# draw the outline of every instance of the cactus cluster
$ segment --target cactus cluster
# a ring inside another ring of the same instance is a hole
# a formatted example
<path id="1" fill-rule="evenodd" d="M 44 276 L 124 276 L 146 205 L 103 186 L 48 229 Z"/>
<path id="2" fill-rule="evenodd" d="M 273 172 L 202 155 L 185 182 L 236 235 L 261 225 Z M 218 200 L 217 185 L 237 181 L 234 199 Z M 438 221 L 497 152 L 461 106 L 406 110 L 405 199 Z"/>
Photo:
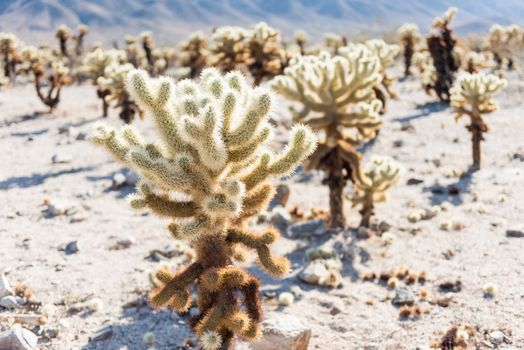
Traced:
<path id="1" fill-rule="evenodd" d="M 454 19 L 457 12 L 457 8 L 451 6 L 446 12 L 442 18 L 438 17 L 435 20 L 433 26 L 434 32 L 427 37 L 427 46 L 432 59 L 436 76 L 436 80 L 432 84 L 428 86 L 430 90 L 433 90 L 439 99 L 445 102 L 449 102 L 450 93 L 449 90 L 453 84 L 456 72 L 460 67 L 454 56 L 454 48 L 456 44 L 456 40 L 449 26 Z"/>
<path id="2" fill-rule="evenodd" d="M 99 91 L 103 91 L 104 99 L 108 105 L 109 104 L 114 101 L 114 108 L 120 109 L 119 116 L 124 122 L 128 124 L 132 122 L 137 114 L 142 119 L 144 115 L 144 112 L 134 100 L 130 96 L 126 88 L 126 79 L 128 74 L 134 69 L 133 65 L 129 63 L 123 64 L 113 64 L 106 67 L 104 71 L 104 75 L 97 78 L 97 84 Z"/>
<path id="3" fill-rule="evenodd" d="M 14 80 L 17 71 L 16 66 L 20 61 L 20 52 L 21 42 L 14 34 L 10 33 L 0 32 L 0 69 L 1 67 L 0 76 L 0 86 L 8 84 Z"/>
<path id="4" fill-rule="evenodd" d="M 249 34 L 243 27 L 223 26 L 215 29 L 211 37 L 212 44 L 210 49 L 211 53 L 208 64 L 217 68 L 224 72 L 228 72 L 235 69 L 240 69 L 245 62 L 247 52 L 246 51 L 245 39 L 247 38 Z"/>
<path id="5" fill-rule="evenodd" d="M 268 122 L 273 103 L 272 94 L 263 88 L 251 88 L 237 70 L 222 76 L 214 67 L 202 71 L 200 83 L 185 79 L 176 83 L 166 77 L 150 78 L 145 71 L 133 70 L 128 74 L 126 87 L 137 103 L 151 114 L 159 134 L 159 141 L 147 143 L 133 127 L 125 126 L 120 133 L 101 124 L 91 140 L 107 149 L 117 160 L 138 172 L 141 179 L 137 185 L 138 192 L 130 197 L 131 206 L 136 209 L 147 209 L 172 221 L 168 227 L 174 238 L 189 241 L 197 252 L 195 262 L 177 272 L 160 269 L 156 274 L 159 285 L 151 294 L 151 303 L 157 307 L 170 306 L 180 312 L 186 312 L 192 303 L 190 288 L 196 281 L 198 314 L 191 318 L 191 326 L 200 338 L 202 348 L 208 350 L 231 349 L 235 334 L 247 340 L 257 338 L 260 332 L 261 308 L 259 297 L 259 280 L 234 263 L 244 259 L 243 248 L 255 249 L 261 267 L 272 276 L 284 276 L 290 267 L 288 261 L 272 254 L 269 246 L 278 239 L 277 230 L 269 228 L 262 232 L 247 231 L 247 219 L 265 209 L 274 192 L 273 186 L 268 180 L 272 177 L 286 176 L 316 148 L 316 139 L 309 127 L 298 125 L 292 129 L 289 144 L 281 153 L 275 154 L 265 147 L 270 140 L 272 127 Z"/>
<path id="6" fill-rule="evenodd" d="M 407 77 L 411 75 L 411 67 L 416 47 L 419 41 L 421 36 L 417 25 L 412 23 L 407 23 L 398 28 L 397 33 L 398 40 L 402 46 L 403 50 L 404 62 L 404 76 Z"/>
<path id="7" fill-rule="evenodd" d="M 109 104 L 108 97 L 111 93 L 111 90 L 106 86 L 98 84 L 99 80 L 97 79 L 105 77 L 107 67 L 123 64 L 126 60 L 126 55 L 125 51 L 112 49 L 110 50 L 105 50 L 101 48 L 97 48 L 91 52 L 87 53 L 83 61 L 81 72 L 97 86 L 97 96 L 102 102 L 103 117 L 107 117 Z M 99 82 L 104 83 L 103 79 Z"/>
<path id="8" fill-rule="evenodd" d="M 59 43 L 60 55 L 63 57 L 72 58 L 81 56 L 83 52 L 84 48 L 84 40 L 90 29 L 86 25 L 80 24 L 77 29 L 78 34 L 73 34 L 71 29 L 67 25 L 63 24 L 58 26 L 55 33 L 55 37 L 57 38 Z M 75 43 L 74 50 L 68 47 L 68 42 L 71 38 Z"/>
<path id="9" fill-rule="evenodd" d="M 374 138 L 382 123 L 378 115 L 383 105 L 376 97 L 373 87 L 381 82 L 381 62 L 364 44 L 356 44 L 339 49 L 339 56 L 332 57 L 327 51 L 317 56 L 299 56 L 292 58 L 283 75 L 272 80 L 271 85 L 273 89 L 286 98 L 302 105 L 302 109 L 298 111 L 292 109 L 294 120 L 310 125 L 314 130 L 322 132 L 324 137 L 316 151 L 306 164 L 307 169 L 319 169 L 325 171 L 327 175 L 325 182 L 330 188 L 330 225 L 334 228 L 343 228 L 345 224 L 343 193 L 347 180 L 354 181 L 361 171 L 361 155 L 356 148 L 364 142 Z"/>
<path id="10" fill-rule="evenodd" d="M 179 54 L 179 61 L 182 67 L 186 67 L 189 71 L 187 75 L 191 78 L 196 78 L 207 65 L 208 55 L 209 57 L 208 41 L 206 37 L 202 32 L 198 31 L 199 32 L 192 33 L 186 40 L 179 44 L 178 48 Z"/>
<path id="11" fill-rule="evenodd" d="M 509 70 L 514 68 L 516 52 L 521 49 L 524 42 L 524 32 L 518 25 L 512 25 L 505 27 L 495 24 L 490 28 L 490 32 L 488 37 L 489 49 L 493 53 L 493 57 L 498 68 L 502 68 L 504 64 L 505 64 Z"/>
<path id="12" fill-rule="evenodd" d="M 488 126 L 483 119 L 481 115 L 491 113 L 497 109 L 497 105 L 493 99 L 493 95 L 506 86 L 507 82 L 492 74 L 488 74 L 476 73 L 478 74 L 463 73 L 458 78 L 451 91 L 451 105 L 456 109 L 455 119 L 457 120 L 466 114 L 470 119 L 470 124 L 466 127 L 472 133 L 472 144 L 473 170 L 479 169 L 481 165 L 481 155 L 480 144 L 483 139 L 483 134 L 488 131 Z"/>

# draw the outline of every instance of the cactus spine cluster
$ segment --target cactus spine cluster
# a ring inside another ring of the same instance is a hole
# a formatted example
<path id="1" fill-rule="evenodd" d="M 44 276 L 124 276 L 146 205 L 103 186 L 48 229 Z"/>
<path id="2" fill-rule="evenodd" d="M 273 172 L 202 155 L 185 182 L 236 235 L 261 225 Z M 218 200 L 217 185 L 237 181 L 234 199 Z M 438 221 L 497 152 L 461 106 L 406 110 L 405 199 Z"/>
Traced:
<path id="1" fill-rule="evenodd" d="M 389 157 L 373 156 L 370 162 L 365 165 L 363 172 L 357 174 L 355 178 L 356 191 L 356 195 L 351 198 L 353 206 L 361 205 L 361 219 L 360 226 L 366 227 L 370 227 L 370 220 L 374 213 L 375 203 L 385 201 L 386 199 L 386 191 L 392 187 L 399 179 L 403 171 L 402 165 Z"/>
<path id="2" fill-rule="evenodd" d="M 321 169 L 327 174 L 325 182 L 329 187 L 330 193 L 331 228 L 344 228 L 345 222 L 343 200 L 343 191 L 348 180 L 355 181 L 355 177 L 361 170 L 360 161 L 361 155 L 356 149 L 362 142 L 373 138 L 382 124 L 379 114 L 383 104 L 376 98 L 373 88 L 381 79 L 379 59 L 362 43 L 348 47 L 339 49 L 339 56 L 332 57 L 328 52 L 323 52 L 318 56 L 297 56 L 291 59 L 290 64 L 284 71 L 284 75 L 276 77 L 271 83 L 273 89 L 288 99 L 302 104 L 302 110 L 298 111 L 293 110 L 295 120 L 308 124 L 316 131 L 322 131 L 325 136 L 316 151 L 306 165 L 308 169 Z"/>
<path id="3" fill-rule="evenodd" d="M 277 155 L 263 147 L 269 143 L 272 128 L 267 119 L 272 110 L 273 97 L 267 90 L 249 87 L 241 73 L 234 71 L 222 76 L 217 69 L 209 68 L 202 71 L 200 83 L 185 79 L 177 83 L 166 77 L 151 79 L 144 71 L 134 70 L 127 76 L 127 89 L 136 101 L 151 114 L 156 124 L 161 142 L 147 143 L 131 126 L 125 126 L 120 133 L 105 126 L 99 126 L 92 140 L 107 149 L 117 160 L 138 172 L 141 178 L 137 186 L 138 192 L 130 197 L 131 206 L 136 209 L 147 208 L 160 216 L 170 219 L 169 230 L 174 238 L 189 241 L 197 251 L 196 261 L 175 273 L 162 268 L 155 274 L 160 286 L 151 293 L 151 302 L 156 307 L 170 306 L 181 313 L 187 311 L 191 304 L 190 287 L 196 280 L 199 314 L 191 319 L 191 326 L 200 338 L 203 350 L 232 349 L 234 334 L 246 339 L 255 339 L 260 333 L 261 308 L 258 279 L 236 265 L 234 260 L 243 261 L 242 247 L 256 250 L 260 265 L 269 275 L 282 276 L 289 270 L 289 261 L 272 255 L 269 246 L 278 239 L 277 230 L 270 228 L 258 233 L 246 230 L 247 219 L 265 209 L 275 190 L 268 179 L 287 175 L 316 148 L 316 138 L 308 127 L 299 125 L 292 128 L 289 145 Z"/>
<path id="4" fill-rule="evenodd" d="M 451 29 L 449 27 L 457 12 L 457 8 L 451 7 L 446 12 L 442 18 L 436 18 L 433 25 L 436 32 L 427 37 L 427 45 L 434 65 L 436 76 L 436 80 L 429 88 L 434 91 L 439 99 L 445 102 L 449 102 L 450 93 L 449 91 L 454 81 L 455 72 L 459 69 L 459 65 L 454 55 L 454 49 L 456 42 Z"/>
<path id="5" fill-rule="evenodd" d="M 404 76 L 407 77 L 411 75 L 411 68 L 413 57 L 415 50 L 417 44 L 420 39 L 420 34 L 418 26 L 416 24 L 408 23 L 401 26 L 397 31 L 398 40 L 401 44 L 403 48 L 404 64 Z"/>
<path id="6" fill-rule="evenodd" d="M 451 90 L 451 105 L 456 109 L 455 119 L 457 120 L 466 114 L 470 119 L 470 124 L 466 127 L 472 133 L 472 144 L 473 170 L 479 169 L 481 165 L 481 150 L 480 146 L 483 139 L 483 134 L 488 131 L 488 126 L 483 119 L 481 115 L 491 113 L 497 109 L 497 105 L 493 99 L 493 95 L 506 86 L 507 82 L 503 79 L 491 74 L 485 74 L 479 73 L 475 74 L 463 73 L 459 78 Z"/>

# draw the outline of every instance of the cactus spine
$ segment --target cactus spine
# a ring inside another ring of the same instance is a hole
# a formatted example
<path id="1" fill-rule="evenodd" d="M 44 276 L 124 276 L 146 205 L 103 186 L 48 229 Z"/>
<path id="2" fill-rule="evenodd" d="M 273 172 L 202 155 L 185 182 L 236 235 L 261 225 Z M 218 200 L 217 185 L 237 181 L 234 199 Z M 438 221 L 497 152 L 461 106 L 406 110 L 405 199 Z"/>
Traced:
<path id="1" fill-rule="evenodd" d="M 470 124 L 466 127 L 472 133 L 472 142 L 473 170 L 479 169 L 481 165 L 481 141 L 484 140 L 483 134 L 488 131 L 488 127 L 481 115 L 491 113 L 497 109 L 497 105 L 493 99 L 493 95 L 506 86 L 507 82 L 503 79 L 491 74 L 486 75 L 481 73 L 471 74 L 467 73 L 463 73 L 459 78 L 451 90 L 451 105 L 456 109 L 455 119 L 457 120 L 466 114 L 470 119 Z"/>
<path id="2" fill-rule="evenodd" d="M 151 293 L 151 302 L 156 307 L 170 306 L 181 312 L 187 311 L 192 303 L 189 288 L 196 280 L 199 314 L 191 319 L 191 326 L 200 338 L 204 349 L 231 349 L 234 335 L 253 340 L 259 335 L 259 323 L 261 319 L 261 305 L 258 294 L 259 280 L 234 264 L 234 258 L 242 259 L 239 248 L 244 247 L 256 250 L 261 267 L 272 276 L 283 276 L 289 270 L 289 261 L 272 255 L 269 246 L 278 239 L 278 232 L 270 227 L 261 233 L 248 232 L 245 221 L 265 208 L 273 194 L 273 185 L 268 181 L 271 176 L 286 176 L 316 148 L 316 138 L 308 127 L 299 125 L 292 128 L 290 144 L 280 153 L 274 154 L 265 148 L 270 138 L 272 128 L 268 121 L 273 99 L 268 90 L 250 88 L 241 74 L 235 71 L 222 76 L 216 69 L 210 68 L 202 72 L 200 84 L 186 79 L 176 83 L 166 77 L 151 79 L 144 71 L 136 70 L 129 73 L 126 84 L 129 92 L 138 103 L 151 114 L 156 124 L 162 143 L 146 143 L 133 127 L 127 126 L 119 133 L 105 126 L 99 126 L 92 140 L 107 149 L 118 161 L 139 172 L 141 180 L 137 186 L 138 192 L 130 197 L 131 206 L 136 209 L 147 208 L 153 212 L 172 221 L 168 228 L 174 238 L 190 241 L 197 251 L 196 261 L 176 273 L 161 268 L 155 275 L 162 284 Z"/>
<path id="3" fill-rule="evenodd" d="M 347 180 L 355 181 L 355 176 L 361 172 L 360 161 L 361 155 L 356 149 L 361 143 L 374 137 L 382 122 L 378 116 L 383 104 L 375 96 L 373 87 L 381 81 L 379 59 L 364 45 L 358 44 L 348 47 L 339 49 L 340 55 L 332 58 L 328 52 L 323 52 L 318 56 L 298 56 L 293 58 L 282 76 L 276 77 L 271 83 L 273 89 L 289 100 L 302 104 L 302 110 L 298 111 L 293 110 L 295 120 L 309 124 L 315 131 L 323 131 L 325 137 L 307 164 L 307 169 L 319 169 L 325 171 L 327 175 L 325 181 L 330 191 L 330 224 L 332 228 L 343 228 L 345 224 L 343 201 L 343 192 Z"/>

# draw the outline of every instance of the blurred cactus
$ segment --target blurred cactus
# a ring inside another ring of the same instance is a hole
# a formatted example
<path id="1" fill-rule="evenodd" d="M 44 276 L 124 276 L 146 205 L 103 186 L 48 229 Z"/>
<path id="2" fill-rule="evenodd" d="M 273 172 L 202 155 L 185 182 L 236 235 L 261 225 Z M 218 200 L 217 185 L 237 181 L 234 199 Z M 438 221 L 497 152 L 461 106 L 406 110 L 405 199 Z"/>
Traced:
<path id="1" fill-rule="evenodd" d="M 130 124 L 134 119 L 136 114 L 143 119 L 144 112 L 135 102 L 130 96 L 126 88 L 126 77 L 134 68 L 131 63 L 121 64 L 115 63 L 106 67 L 104 71 L 104 75 L 98 78 L 97 81 L 98 89 L 104 93 L 104 100 L 109 104 L 115 100 L 114 107 L 120 109 L 119 116 L 125 123 Z"/>
<path id="2" fill-rule="evenodd" d="M 269 122 L 273 99 L 268 90 L 250 88 L 242 75 L 234 71 L 223 76 L 214 68 L 203 70 L 199 84 L 187 79 L 176 83 L 166 77 L 151 80 L 144 71 L 134 70 L 127 77 L 128 92 L 151 114 L 156 124 L 162 143 L 146 143 L 134 128 L 127 126 L 119 133 L 105 126 L 99 126 L 92 140 L 105 148 L 119 161 L 138 172 L 141 178 L 137 186 L 138 192 L 130 197 L 131 206 L 136 209 L 149 208 L 152 212 L 172 220 L 169 229 L 174 238 L 189 241 L 197 251 L 196 261 L 175 273 L 162 268 L 156 272 L 156 279 L 161 283 L 151 294 L 151 303 L 157 307 L 171 306 L 179 312 L 186 312 L 191 304 L 190 286 L 196 281 L 199 313 L 191 318 L 190 324 L 200 338 L 202 349 L 232 349 L 235 334 L 251 340 L 260 335 L 261 305 L 259 297 L 259 280 L 234 264 L 234 258 L 243 259 L 239 249 L 246 247 L 256 251 L 259 263 L 266 272 L 277 277 L 285 275 L 290 267 L 287 259 L 275 257 L 268 247 L 279 238 L 277 231 L 271 228 L 259 233 L 246 231 L 246 220 L 265 209 L 274 192 L 270 177 L 286 176 L 315 149 L 316 140 L 310 128 L 298 125 L 292 129 L 289 144 L 282 153 L 275 154 L 267 150 L 272 128 Z"/>
<path id="3" fill-rule="evenodd" d="M 506 86 L 507 82 L 503 79 L 491 74 L 486 75 L 481 73 L 474 74 L 464 73 L 458 78 L 451 91 L 451 105 L 456 109 L 455 119 L 457 120 L 466 114 L 470 119 L 470 125 L 466 126 L 472 135 L 472 144 L 473 170 L 479 169 L 481 165 L 481 155 L 480 144 L 483 139 L 483 133 L 488 132 L 488 126 L 483 119 L 481 115 L 491 113 L 497 109 L 497 105 L 493 99 L 493 95 Z"/>
<path id="4" fill-rule="evenodd" d="M 179 61 L 181 66 L 189 69 L 188 77 L 192 78 L 196 78 L 206 66 L 209 53 L 207 40 L 205 36 L 202 32 L 195 32 L 190 35 L 189 38 L 181 43 L 178 48 L 179 52 Z"/>
<path id="5" fill-rule="evenodd" d="M 122 50 L 105 50 L 97 47 L 95 50 L 85 55 L 81 69 L 82 72 L 87 78 L 92 80 L 97 86 L 97 97 L 102 101 L 103 117 L 107 117 L 109 104 L 108 97 L 111 93 L 110 89 L 106 87 L 104 88 L 98 84 L 98 79 L 105 76 L 106 68 L 110 66 L 123 64 L 126 60 L 126 53 Z"/>
<path id="6" fill-rule="evenodd" d="M 0 76 L 0 86 L 9 84 L 10 82 L 14 81 L 17 71 L 16 66 L 20 61 L 20 51 L 22 44 L 18 38 L 13 33 L 0 32 L 0 66 L 2 69 L 2 76 Z"/>
<path id="7" fill-rule="evenodd" d="M 298 111 L 293 110 L 294 120 L 308 124 L 316 131 L 322 131 L 326 136 L 306 165 L 307 169 L 321 169 L 327 174 L 325 182 L 330 188 L 330 225 L 334 228 L 341 228 L 345 226 L 345 220 L 343 206 L 343 192 L 347 180 L 355 181 L 355 176 L 361 171 L 360 164 L 361 155 L 356 149 L 362 142 L 373 138 L 382 124 L 379 115 L 382 105 L 375 95 L 373 87 L 381 81 L 380 66 L 379 59 L 362 43 L 339 49 L 339 56 L 332 57 L 328 52 L 323 52 L 318 56 L 298 56 L 293 58 L 282 76 L 276 77 L 271 83 L 272 88 L 286 98 L 302 105 L 302 110 Z"/>
<path id="8" fill-rule="evenodd" d="M 446 12 L 442 18 L 437 17 L 434 22 L 433 27 L 436 32 L 432 33 L 427 39 L 427 43 L 428 49 L 431 55 L 436 75 L 436 80 L 433 84 L 429 86 L 429 89 L 434 91 L 439 99 L 445 102 L 449 102 L 450 94 L 449 90 L 453 84 L 455 72 L 458 70 L 459 66 L 455 58 L 453 53 L 456 41 L 449 26 L 453 20 L 457 12 L 457 8 L 451 7 Z"/>
<path id="9" fill-rule="evenodd" d="M 512 25 L 505 27 L 495 24 L 490 28 L 490 32 L 488 37 L 489 47 L 490 50 L 493 54 L 497 68 L 501 69 L 505 63 L 508 69 L 513 69 L 515 62 L 515 56 L 519 49 L 520 51 L 524 43 L 524 31 L 516 25 Z"/>
<path id="10" fill-rule="evenodd" d="M 77 57 L 83 56 L 82 55 L 84 51 L 84 43 L 85 37 L 88 33 L 89 31 L 89 27 L 85 25 L 82 24 L 77 27 L 78 34 L 74 35 L 73 38 L 75 42 L 75 53 Z"/>
<path id="11" fill-rule="evenodd" d="M 370 162 L 366 164 L 362 173 L 355 177 L 356 193 L 351 199 L 353 206 L 361 205 L 362 208 L 360 212 L 362 216 L 360 226 L 366 227 L 370 227 L 370 220 L 374 213 L 374 207 L 375 203 L 385 201 L 386 199 L 386 191 L 397 183 L 403 171 L 403 167 L 396 161 L 389 157 L 385 157 L 373 156 Z"/>
<path id="12" fill-rule="evenodd" d="M 348 41 L 346 37 L 344 35 L 340 35 L 333 33 L 327 33 L 324 35 L 323 42 L 323 49 L 329 52 L 333 55 L 337 53 L 339 49 L 348 45 Z"/>
<path id="13" fill-rule="evenodd" d="M 415 48 L 417 44 L 420 39 L 420 33 L 417 24 L 407 23 L 398 28 L 397 33 L 397 37 L 403 48 L 404 64 L 404 76 L 407 77 L 411 75 L 411 68 L 413 57 L 414 52 L 415 54 Z"/>
<path id="14" fill-rule="evenodd" d="M 240 27 L 224 26 L 215 29 L 211 38 L 211 44 L 209 60 L 209 65 L 216 67 L 223 72 L 228 72 L 235 69 L 241 69 L 246 62 L 247 53 L 245 40 L 248 35 L 247 31 Z"/>
<path id="15" fill-rule="evenodd" d="M 382 77 L 380 83 L 374 86 L 374 90 L 377 97 L 382 103 L 381 115 L 386 111 L 387 95 L 391 98 L 396 98 L 396 94 L 391 91 L 391 86 L 394 80 L 394 78 L 389 75 L 386 68 L 394 64 L 395 58 L 400 51 L 400 47 L 395 44 L 388 44 L 380 39 L 371 39 L 364 43 L 373 54 L 378 57 L 380 64 L 380 73 Z M 384 91 L 381 91 L 383 87 Z"/>
<path id="16" fill-rule="evenodd" d="M 246 59 L 246 65 L 254 80 L 254 84 L 258 86 L 264 78 L 270 79 L 283 71 L 284 67 L 284 53 L 282 49 L 281 35 L 279 31 L 269 26 L 264 21 L 255 25 L 249 32 L 249 36 L 246 43 L 248 52 L 248 56 Z"/>
<path id="17" fill-rule="evenodd" d="M 71 31 L 70 29 L 67 25 L 63 24 L 59 26 L 58 26 L 55 33 L 55 37 L 57 38 L 59 42 L 59 46 L 61 55 L 65 57 L 69 57 L 69 54 L 67 44 L 68 39 L 71 37 Z"/>
<path id="18" fill-rule="evenodd" d="M 295 42 L 298 47 L 299 47 L 301 56 L 306 54 L 306 46 L 309 41 L 309 39 L 305 31 L 300 30 L 295 33 Z"/>

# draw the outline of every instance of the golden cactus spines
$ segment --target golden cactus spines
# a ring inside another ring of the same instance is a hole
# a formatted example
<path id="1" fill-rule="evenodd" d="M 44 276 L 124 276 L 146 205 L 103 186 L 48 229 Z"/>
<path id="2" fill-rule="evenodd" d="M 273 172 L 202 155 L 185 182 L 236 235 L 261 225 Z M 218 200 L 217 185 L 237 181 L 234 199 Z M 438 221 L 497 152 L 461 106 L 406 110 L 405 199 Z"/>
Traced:
<path id="1" fill-rule="evenodd" d="M 355 177 L 356 193 L 351 199 L 353 206 L 361 205 L 361 219 L 360 226 L 369 227 L 371 218 L 374 213 L 375 203 L 385 201 L 386 199 L 386 193 L 391 187 L 397 183 L 404 170 L 401 164 L 389 157 L 379 156 L 373 156 L 370 161 L 364 167 L 362 172 Z"/>
<path id="2" fill-rule="evenodd" d="M 330 210 L 331 216 L 330 225 L 334 228 L 341 228 L 345 226 L 345 220 L 343 202 L 343 190 L 348 179 L 354 181 L 355 174 L 359 172 L 361 155 L 356 149 L 361 143 L 374 137 L 382 123 L 378 115 L 383 104 L 376 98 L 373 87 L 381 82 L 380 61 L 364 44 L 357 44 L 339 49 L 339 56 L 332 57 L 328 52 L 323 52 L 318 56 L 297 56 L 292 59 L 282 75 L 275 78 L 270 83 L 273 89 L 287 99 L 302 104 L 302 109 L 298 111 L 292 109 L 294 120 L 310 125 L 315 131 L 322 131 L 325 136 L 321 141 L 317 150 L 306 164 L 306 169 L 320 169 L 326 173 L 326 181 L 330 190 Z"/>
<path id="3" fill-rule="evenodd" d="M 497 105 L 493 98 L 494 95 L 507 85 L 507 81 L 492 74 L 475 73 L 477 74 L 463 73 L 457 80 L 451 90 L 451 105 L 456 109 L 455 119 L 457 120 L 466 114 L 470 119 L 470 124 L 466 127 L 472 133 L 472 149 L 473 163 L 472 170 L 478 170 L 481 165 L 481 151 L 480 146 L 483 139 L 483 134 L 488 131 L 488 126 L 482 118 L 483 114 L 488 114 L 493 112 L 497 109 Z"/>
<path id="4" fill-rule="evenodd" d="M 249 340 L 255 338 L 260 334 L 261 306 L 258 294 L 259 280 L 233 264 L 241 247 L 255 250 L 260 266 L 270 275 L 281 277 L 289 270 L 289 261 L 271 254 L 269 246 L 278 239 L 278 234 L 272 227 L 257 233 L 246 230 L 246 219 L 264 210 L 274 191 L 268 179 L 287 175 L 316 148 L 316 139 L 310 128 L 299 124 L 291 130 L 289 145 L 279 153 L 270 152 L 265 146 L 270 140 L 272 125 L 268 122 L 274 100 L 271 92 L 261 88 L 252 89 L 241 74 L 235 71 L 222 75 L 212 67 L 202 72 L 200 81 L 183 80 L 176 83 L 168 77 L 150 78 L 145 71 L 134 70 L 129 73 L 126 82 L 127 90 L 140 106 L 149 112 L 155 123 L 159 134 L 158 142 L 147 143 L 131 125 L 118 132 L 106 126 L 98 126 L 92 140 L 106 149 L 120 162 L 137 171 L 141 179 L 137 186 L 138 192 L 129 198 L 132 207 L 136 209 L 146 208 L 162 217 L 170 219 L 169 231 L 173 237 L 189 241 L 198 253 L 193 263 L 175 273 L 160 271 L 156 276 L 162 285 L 151 293 L 151 301 L 156 307 L 171 306 L 180 311 L 186 310 L 190 300 L 189 287 L 196 281 L 199 313 L 189 323 L 200 338 L 202 347 L 206 349 L 231 349 L 235 334 Z M 238 296 L 242 296 L 242 305 Z"/>

